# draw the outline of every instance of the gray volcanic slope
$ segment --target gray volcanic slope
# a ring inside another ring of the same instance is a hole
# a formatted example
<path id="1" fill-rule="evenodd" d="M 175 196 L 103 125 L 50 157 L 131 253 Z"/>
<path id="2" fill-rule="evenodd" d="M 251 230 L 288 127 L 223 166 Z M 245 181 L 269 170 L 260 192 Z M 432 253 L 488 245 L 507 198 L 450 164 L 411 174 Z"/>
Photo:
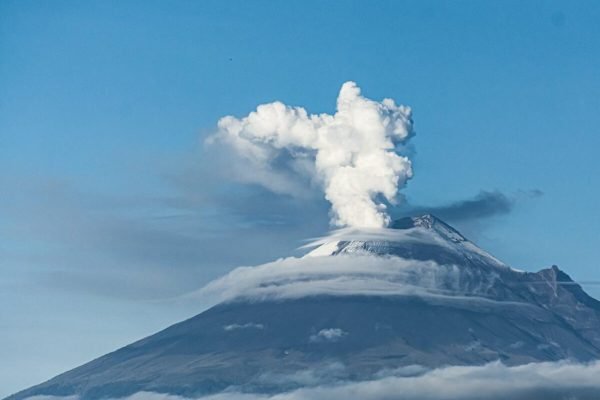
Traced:
<path id="1" fill-rule="evenodd" d="M 298 298 L 251 301 L 239 299 L 220 304 L 196 316 L 8 398 L 14 400 L 36 395 L 79 395 L 83 400 L 122 397 L 141 391 L 150 391 L 190 396 L 214 393 L 232 386 L 251 392 L 273 392 L 295 388 L 298 382 L 272 378 L 296 373 L 311 368 L 346 379 L 364 380 L 383 369 L 417 364 L 432 367 L 447 365 L 478 365 L 498 359 L 509 365 L 566 359 L 588 361 L 600 358 L 600 302 L 588 296 L 570 277 L 555 266 L 535 273 L 527 273 L 513 270 L 475 246 L 451 227 L 431 215 L 397 221 L 394 225 L 407 238 L 399 240 L 340 240 L 316 250 L 318 255 L 371 254 L 421 260 L 433 260 L 440 264 L 451 264 L 459 267 L 462 296 L 448 297 L 337 295 L 322 295 Z M 470 292 L 476 293 L 480 301 L 469 300 Z"/>

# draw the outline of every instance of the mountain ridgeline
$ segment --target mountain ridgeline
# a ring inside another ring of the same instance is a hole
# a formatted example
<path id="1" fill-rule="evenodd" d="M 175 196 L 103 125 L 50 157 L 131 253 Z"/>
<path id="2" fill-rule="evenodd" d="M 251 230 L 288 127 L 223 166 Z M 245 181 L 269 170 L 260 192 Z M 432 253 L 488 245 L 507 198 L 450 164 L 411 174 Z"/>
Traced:
<path id="1" fill-rule="evenodd" d="M 384 370 L 416 365 L 433 368 L 450 365 L 480 365 L 497 360 L 509 365 L 562 360 L 590 361 L 600 359 L 600 302 L 588 296 L 578 284 L 556 266 L 533 273 L 519 271 L 509 267 L 468 240 L 452 227 L 430 214 L 396 221 L 383 235 L 355 232 L 333 237 L 304 257 L 316 257 L 313 262 L 333 257 L 358 257 L 368 264 L 374 257 L 415 262 L 427 262 L 452 271 L 451 279 L 435 279 L 436 292 L 432 295 L 386 294 L 321 293 L 288 298 L 234 299 L 220 303 L 196 316 L 7 398 L 17 400 L 37 395 L 76 396 L 84 400 L 125 397 L 141 391 L 164 393 L 192 397 L 216 393 L 231 388 L 244 392 L 273 393 L 302 387 L 301 371 L 319 371 L 318 375 L 347 380 L 366 380 Z"/>

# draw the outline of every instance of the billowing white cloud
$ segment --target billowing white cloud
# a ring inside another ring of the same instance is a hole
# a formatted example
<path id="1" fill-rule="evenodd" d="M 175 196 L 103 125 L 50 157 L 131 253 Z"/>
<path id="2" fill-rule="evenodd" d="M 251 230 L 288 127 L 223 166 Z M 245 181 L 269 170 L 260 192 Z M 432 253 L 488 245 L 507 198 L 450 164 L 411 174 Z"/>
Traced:
<path id="1" fill-rule="evenodd" d="M 581 364 L 564 361 L 558 362 L 535 363 L 512 367 L 496 362 L 481 366 L 454 366 L 430 370 L 426 370 L 418 366 L 389 371 L 383 371 L 375 379 L 364 381 L 344 381 L 336 378 L 336 372 L 343 366 L 337 366 L 330 371 L 312 373 L 306 371 L 305 387 L 288 392 L 273 394 L 263 394 L 241 393 L 232 389 L 222 393 L 198 398 L 204 400 L 339 400 L 355 399 L 368 400 L 397 400 L 400 393 L 403 400 L 479 400 L 483 398 L 487 400 L 597 400 L 600 392 L 600 362 Z M 164 394 L 141 392 L 127 398 L 127 400 L 191 400 L 182 397 Z M 29 399 L 44 400 L 66 400 L 66 398 L 50 397 L 37 397 Z M 276 377 L 286 383 L 286 377 Z"/>
<path id="2" fill-rule="evenodd" d="M 303 107 L 293 107 L 277 102 L 262 105 L 245 117 L 239 118 L 228 116 L 221 118 L 218 123 L 218 132 L 208 139 L 208 144 L 217 142 L 228 146 L 243 162 L 237 172 L 238 178 L 247 182 L 259 184 L 276 193 L 301 194 L 303 189 L 296 184 L 300 180 L 306 180 L 323 189 L 325 198 L 331 203 L 332 224 L 339 226 L 385 227 L 390 221 L 384 200 L 391 203 L 396 202 L 398 191 L 413 174 L 410 159 L 398 153 L 412 134 L 411 111 L 409 107 L 398 105 L 391 99 L 376 102 L 363 97 L 359 88 L 354 82 L 347 82 L 342 85 L 337 101 L 337 110 L 335 114 L 309 114 Z"/>

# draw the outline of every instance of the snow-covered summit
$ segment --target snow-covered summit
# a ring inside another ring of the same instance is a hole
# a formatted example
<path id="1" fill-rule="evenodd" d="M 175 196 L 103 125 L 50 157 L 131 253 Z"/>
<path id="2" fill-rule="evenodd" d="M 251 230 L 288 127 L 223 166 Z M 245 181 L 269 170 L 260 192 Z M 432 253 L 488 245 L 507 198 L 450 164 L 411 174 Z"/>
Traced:
<path id="1" fill-rule="evenodd" d="M 343 254 L 366 254 L 382 256 L 396 256 L 407 259 L 412 259 L 424 261 L 434 261 L 441 264 L 472 264 L 508 268 L 505 264 L 467 239 L 458 231 L 440 219 L 430 214 L 426 214 L 413 217 L 408 217 L 396 220 L 387 229 L 362 229 L 350 228 L 334 231 L 329 235 L 310 244 L 316 248 L 306 256 L 333 256 Z"/>
<path id="2" fill-rule="evenodd" d="M 450 241 L 457 243 L 467 241 L 467 239 L 455 229 L 430 213 L 418 216 L 412 217 L 407 217 L 396 220 L 391 224 L 390 228 L 395 229 L 400 229 L 421 228 L 433 231 L 440 235 L 442 237 Z"/>

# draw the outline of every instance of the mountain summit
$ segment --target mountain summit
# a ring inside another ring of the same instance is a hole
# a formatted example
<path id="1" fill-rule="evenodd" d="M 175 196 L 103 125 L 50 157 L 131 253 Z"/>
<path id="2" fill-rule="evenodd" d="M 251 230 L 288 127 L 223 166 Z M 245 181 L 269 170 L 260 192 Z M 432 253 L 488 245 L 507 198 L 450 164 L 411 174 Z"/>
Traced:
<path id="1" fill-rule="evenodd" d="M 539 361 L 573 360 L 586 361 L 600 359 L 600 302 L 590 297 L 565 273 L 555 266 L 533 273 L 512 269 L 472 243 L 452 227 L 430 214 L 395 221 L 389 229 L 369 230 L 344 229 L 318 241 L 315 249 L 302 258 L 287 259 L 256 267 L 238 269 L 207 287 L 214 292 L 228 294 L 225 300 L 196 316 L 8 398 L 16 400 L 38 395 L 68 396 L 75 395 L 84 400 L 125 397 L 141 391 L 193 396 L 216 393 L 231 388 L 245 392 L 271 393 L 293 389 L 325 375 L 347 380 L 367 380 L 385 371 L 411 366 L 436 367 L 451 365 L 479 365 L 498 360 L 509 366 Z M 314 375 L 306 376 L 306 370 L 317 371 Z"/>
<path id="2" fill-rule="evenodd" d="M 475 263 L 481 266 L 489 266 L 506 267 L 506 265 L 478 247 L 471 242 L 455 229 L 430 213 L 415 217 L 408 217 L 397 220 L 392 223 L 389 229 L 379 230 L 368 230 L 346 229 L 338 231 L 331 236 L 329 240 L 308 254 L 314 256 L 349 254 L 361 254 L 368 253 L 381 256 L 397 256 L 402 258 L 426 261 L 431 260 L 443 264 L 470 264 Z"/>

